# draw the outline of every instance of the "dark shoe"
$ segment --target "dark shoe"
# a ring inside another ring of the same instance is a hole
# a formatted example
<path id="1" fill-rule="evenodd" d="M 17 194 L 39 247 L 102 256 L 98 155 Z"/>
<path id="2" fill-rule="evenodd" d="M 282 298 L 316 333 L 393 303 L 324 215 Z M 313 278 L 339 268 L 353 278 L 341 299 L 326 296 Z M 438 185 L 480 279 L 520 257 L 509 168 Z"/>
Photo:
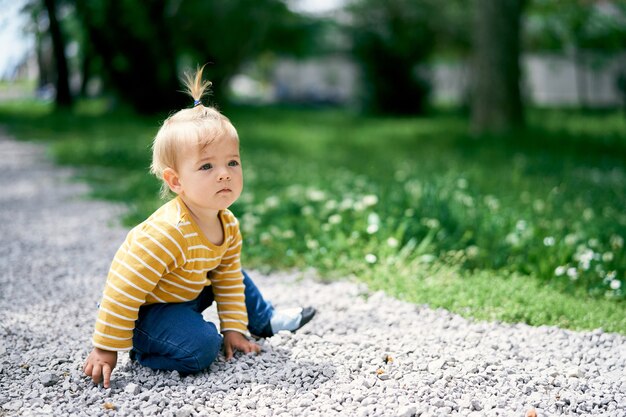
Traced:
<path id="1" fill-rule="evenodd" d="M 316 312 L 315 308 L 309 306 L 304 308 L 303 309 L 301 313 L 302 317 L 300 322 L 297 328 L 292 332 L 294 332 L 301 328 L 310 321 L 315 316 Z"/>

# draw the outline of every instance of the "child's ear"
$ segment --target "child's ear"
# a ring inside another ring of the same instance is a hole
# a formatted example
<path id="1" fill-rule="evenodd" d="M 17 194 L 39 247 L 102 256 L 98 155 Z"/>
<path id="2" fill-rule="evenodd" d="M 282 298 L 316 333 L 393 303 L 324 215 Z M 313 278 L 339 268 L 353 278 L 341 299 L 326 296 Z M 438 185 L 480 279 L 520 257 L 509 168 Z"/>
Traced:
<path id="1" fill-rule="evenodd" d="M 166 168 L 163 172 L 163 179 L 166 183 L 172 192 L 179 194 L 182 192 L 182 186 L 180 182 L 179 177 L 175 170 L 171 168 Z"/>

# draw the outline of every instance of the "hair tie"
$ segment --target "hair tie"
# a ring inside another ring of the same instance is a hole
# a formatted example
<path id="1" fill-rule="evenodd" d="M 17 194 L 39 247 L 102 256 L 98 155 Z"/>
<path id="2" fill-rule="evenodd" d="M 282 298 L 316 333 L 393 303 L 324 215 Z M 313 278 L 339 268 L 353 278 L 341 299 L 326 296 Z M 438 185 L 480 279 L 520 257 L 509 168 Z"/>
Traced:
<path id="1" fill-rule="evenodd" d="M 197 99 L 199 100 L 194 100 L 194 107 L 196 107 L 196 106 L 201 104 L 201 100 Z"/>

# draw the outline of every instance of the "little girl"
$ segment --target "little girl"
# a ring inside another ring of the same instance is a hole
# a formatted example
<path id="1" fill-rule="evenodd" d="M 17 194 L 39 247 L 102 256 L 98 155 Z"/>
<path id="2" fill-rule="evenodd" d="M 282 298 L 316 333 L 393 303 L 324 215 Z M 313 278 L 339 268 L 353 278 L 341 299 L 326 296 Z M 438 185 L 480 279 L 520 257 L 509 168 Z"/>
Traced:
<path id="1" fill-rule="evenodd" d="M 264 299 L 258 289 L 241 267 L 240 260 L 242 240 L 237 219 L 228 209 L 242 193 L 243 179 L 237 131 L 228 119 L 214 108 L 202 105 L 201 98 L 211 83 L 202 81 L 202 67 L 193 76 L 187 75 L 185 81 L 187 90 L 194 100 L 194 108 L 184 109 L 167 118 L 154 139 L 151 171 L 162 181 L 162 196 L 171 191 L 177 196 L 162 206 L 146 220 L 131 230 L 113 260 L 100 304 L 93 336 L 93 349 L 85 361 L 84 372 L 97 384 L 103 379 L 105 388 L 109 388 L 111 372 L 116 367 L 118 351 L 130 351 L 131 358 L 150 368 L 192 373 L 206 369 L 216 358 L 223 344 L 226 360 L 230 360 L 235 350 L 247 353 L 260 351 L 260 346 L 250 340 L 248 336 L 269 337 L 281 330 L 295 331 L 311 320 L 316 311 L 311 307 L 277 311 Z M 214 300 L 217 305 L 221 334 L 214 324 L 203 319 L 202 313 Z"/>

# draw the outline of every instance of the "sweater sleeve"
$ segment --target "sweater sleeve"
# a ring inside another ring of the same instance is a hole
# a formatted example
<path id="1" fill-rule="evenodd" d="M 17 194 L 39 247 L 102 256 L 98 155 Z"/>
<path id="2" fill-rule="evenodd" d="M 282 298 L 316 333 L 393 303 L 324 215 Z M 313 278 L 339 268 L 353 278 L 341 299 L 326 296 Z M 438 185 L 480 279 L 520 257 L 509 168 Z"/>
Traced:
<path id="1" fill-rule="evenodd" d="M 218 314 L 220 322 L 221 332 L 230 331 L 236 331 L 249 336 L 247 311 L 245 303 L 245 299 L 242 268 L 241 270 L 240 256 L 242 245 L 242 240 L 237 221 L 233 215 L 228 226 L 230 229 L 231 241 L 229 247 L 225 253 L 220 264 L 211 274 L 211 280 L 217 306 Z"/>
<path id="2" fill-rule="evenodd" d="M 147 295 L 152 292 L 163 275 L 184 262 L 184 240 L 180 232 L 172 225 L 147 221 L 130 232 L 124 243 L 118 250 L 113 260 L 109 271 L 97 317 L 93 337 L 93 346 L 112 351 L 123 351 L 132 349 L 133 332 L 140 307 L 145 303 Z"/>

